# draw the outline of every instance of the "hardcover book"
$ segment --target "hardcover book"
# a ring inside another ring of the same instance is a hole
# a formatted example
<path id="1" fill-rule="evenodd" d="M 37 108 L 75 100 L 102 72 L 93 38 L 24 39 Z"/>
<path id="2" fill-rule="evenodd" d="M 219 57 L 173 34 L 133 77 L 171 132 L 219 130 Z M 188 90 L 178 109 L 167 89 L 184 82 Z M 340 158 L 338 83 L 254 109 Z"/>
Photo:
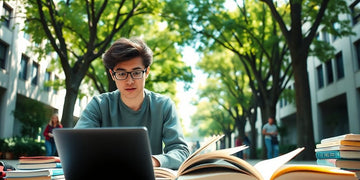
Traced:
<path id="1" fill-rule="evenodd" d="M 18 170 L 6 171 L 6 178 L 13 178 L 28 177 L 32 177 L 49 176 L 49 178 L 52 174 L 52 171 L 49 169 L 43 169 L 39 170 Z"/>
<path id="2" fill-rule="evenodd" d="M 321 151 L 315 152 L 316 158 L 319 159 L 359 159 L 360 161 L 360 151 L 352 151 L 346 150 L 348 151 L 342 150 L 334 150 L 330 151 Z"/>
<path id="3" fill-rule="evenodd" d="M 20 157 L 19 158 L 19 163 L 53 163 L 57 162 L 58 163 L 60 162 L 60 158 L 57 156 L 22 156 Z"/>
<path id="4" fill-rule="evenodd" d="M 20 163 L 22 164 L 18 164 L 17 167 L 19 169 L 41 169 L 58 168 L 62 168 L 61 163 L 38 163 L 28 164 Z"/>
<path id="5" fill-rule="evenodd" d="M 347 134 L 331 137 L 322 139 L 321 142 L 321 143 L 325 143 L 334 141 L 343 140 L 358 141 L 360 141 L 360 134 L 356 134 L 350 133 L 348 134 Z"/>
<path id="6" fill-rule="evenodd" d="M 317 159 L 317 164 L 320 165 L 330 166 L 334 167 L 338 167 L 343 169 L 356 170 L 360 170 L 360 162 L 359 160 L 345 159 Z"/>
<path id="7" fill-rule="evenodd" d="M 349 151 L 360 151 L 360 146 L 352 146 L 341 145 L 337 146 L 333 146 L 327 147 L 317 148 L 316 147 L 315 152 L 326 151 L 339 150 L 346 151 L 344 150 Z"/>
<path id="8" fill-rule="evenodd" d="M 355 146 L 360 147 L 360 141 L 346 140 L 334 140 L 336 141 L 331 141 L 323 142 L 319 144 L 316 145 L 316 148 L 320 148 L 329 147 L 342 145 L 345 146 Z"/>
<path id="9" fill-rule="evenodd" d="M 57 169 L 43 169 L 25 170 L 18 170 L 20 169 L 10 171 L 6 171 L 6 179 L 10 179 L 14 180 L 15 178 L 20 179 L 32 179 L 36 180 L 45 179 L 51 179 L 54 177 L 63 177 L 64 174 L 63 169 L 59 168 Z"/>

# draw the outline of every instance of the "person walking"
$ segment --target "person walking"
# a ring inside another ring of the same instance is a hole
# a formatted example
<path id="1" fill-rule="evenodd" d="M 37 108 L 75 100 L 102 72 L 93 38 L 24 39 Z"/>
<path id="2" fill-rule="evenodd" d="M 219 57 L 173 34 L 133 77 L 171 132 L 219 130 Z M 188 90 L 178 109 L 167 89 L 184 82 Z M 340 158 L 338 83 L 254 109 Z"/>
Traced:
<path id="1" fill-rule="evenodd" d="M 279 148 L 277 136 L 278 134 L 278 130 L 276 125 L 275 124 L 275 120 L 273 117 L 269 117 L 268 119 L 268 123 L 263 126 L 262 133 L 265 137 L 264 138 L 267 151 L 267 157 L 268 159 L 276 157 L 279 155 Z"/>

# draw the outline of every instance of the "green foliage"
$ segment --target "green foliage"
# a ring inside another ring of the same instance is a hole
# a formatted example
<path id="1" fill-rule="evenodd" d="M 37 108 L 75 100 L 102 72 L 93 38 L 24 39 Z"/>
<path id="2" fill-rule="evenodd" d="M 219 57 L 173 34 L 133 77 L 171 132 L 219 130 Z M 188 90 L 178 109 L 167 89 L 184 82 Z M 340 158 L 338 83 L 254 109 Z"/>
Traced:
<path id="1" fill-rule="evenodd" d="M 73 103 L 75 105 L 76 96 L 81 98 L 89 91 L 89 95 L 94 94 L 96 90 L 100 93 L 108 91 L 115 86 L 112 81 L 108 82 L 106 71 L 101 62 L 101 56 L 110 45 L 113 42 L 121 37 L 132 37 L 137 36 L 142 38 L 149 43 L 154 52 L 154 72 L 150 77 L 154 82 L 147 84 L 147 88 L 172 95 L 176 93 L 175 89 L 176 81 L 192 82 L 192 76 L 191 69 L 182 62 L 178 47 L 184 41 L 178 32 L 171 31 L 167 28 L 162 28 L 162 24 L 166 24 L 162 19 L 166 16 L 166 12 L 162 12 L 164 5 L 164 1 L 143 0 L 125 1 L 110 0 L 88 1 L 68 1 L 62 0 L 56 1 L 52 0 L 48 1 L 23 0 L 26 5 L 26 26 L 23 30 L 32 36 L 32 42 L 40 45 L 34 47 L 34 52 L 38 53 L 40 59 L 52 52 L 56 52 L 57 58 L 53 60 L 54 65 L 61 68 L 65 75 L 65 81 L 58 80 L 48 85 L 65 86 L 66 92 L 62 123 L 66 127 L 72 126 Z M 82 92 L 80 86 L 83 82 L 90 86 L 86 88 L 86 92 Z M 156 63 L 156 60 L 160 62 L 164 61 L 166 63 Z"/>
<path id="2" fill-rule="evenodd" d="M 5 146 L 8 147 L 1 152 L 11 152 L 14 154 L 14 158 L 17 159 L 21 156 L 35 156 L 44 155 L 45 153 L 45 151 L 44 142 L 39 142 L 36 140 L 32 138 L 22 137 L 13 137 L 9 138 L 6 138 L 5 141 Z"/>
<path id="3" fill-rule="evenodd" d="M 197 127 L 198 134 L 203 137 L 210 136 L 216 134 L 222 134 L 225 132 L 233 132 L 234 130 L 234 120 L 230 117 L 229 113 L 224 110 L 216 103 L 214 102 L 210 102 L 205 100 L 200 102 L 199 103 L 197 107 L 197 112 L 191 117 L 192 121 L 191 122 L 193 126 L 193 127 Z"/>
<path id="4" fill-rule="evenodd" d="M 279 147 L 279 154 L 282 155 L 280 154 L 285 154 L 294 150 L 298 147 L 297 146 L 296 144 L 280 144 Z"/>
<path id="5" fill-rule="evenodd" d="M 17 101 L 15 110 L 13 113 L 14 117 L 22 123 L 22 127 L 21 132 L 22 136 L 26 137 L 35 138 L 41 133 L 41 129 L 49 120 L 52 112 L 51 111 L 48 107 L 41 103 L 37 101 L 30 99 L 24 98 L 20 98 L 22 99 Z"/>
<path id="6" fill-rule="evenodd" d="M 6 140 L 7 139 L 1 138 L 0 139 L 0 152 L 5 152 L 9 150 L 9 146 Z"/>

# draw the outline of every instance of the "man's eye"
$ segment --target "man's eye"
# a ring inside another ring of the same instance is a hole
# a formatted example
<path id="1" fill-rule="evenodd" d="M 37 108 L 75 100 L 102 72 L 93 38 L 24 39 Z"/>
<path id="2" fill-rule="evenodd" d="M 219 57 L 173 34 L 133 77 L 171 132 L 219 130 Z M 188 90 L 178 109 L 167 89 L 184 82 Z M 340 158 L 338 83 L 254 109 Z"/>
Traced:
<path id="1" fill-rule="evenodd" d="M 126 76 L 127 73 L 125 72 L 118 72 L 117 74 L 120 76 Z"/>
<path id="2" fill-rule="evenodd" d="M 135 75 L 139 75 L 143 72 L 139 71 L 135 71 L 134 70 L 133 75 L 137 76 Z"/>

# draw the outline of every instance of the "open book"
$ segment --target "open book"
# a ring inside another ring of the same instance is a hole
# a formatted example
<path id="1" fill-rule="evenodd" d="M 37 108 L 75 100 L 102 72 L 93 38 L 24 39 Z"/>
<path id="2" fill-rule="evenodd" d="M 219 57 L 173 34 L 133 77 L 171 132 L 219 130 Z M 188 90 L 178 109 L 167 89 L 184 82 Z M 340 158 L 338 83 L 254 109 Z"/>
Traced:
<path id="1" fill-rule="evenodd" d="M 251 179 L 258 180 L 281 179 L 306 179 L 303 177 L 307 177 L 310 179 L 329 179 L 333 178 L 338 179 L 350 179 L 357 180 L 355 173 L 348 171 L 338 169 L 340 168 L 326 166 L 312 165 L 284 165 L 302 151 L 305 148 L 300 148 L 278 157 L 271 159 L 261 161 L 254 166 L 253 166 L 244 160 L 232 155 L 239 151 L 246 149 L 246 146 L 240 146 L 233 148 L 223 149 L 205 153 L 201 153 L 206 148 L 223 137 L 224 136 L 215 136 L 186 159 L 181 165 L 177 171 L 165 168 L 158 167 L 154 168 L 156 178 L 179 179 L 204 179 L 208 180 L 215 179 L 222 179 L 226 180 L 237 179 Z"/>

